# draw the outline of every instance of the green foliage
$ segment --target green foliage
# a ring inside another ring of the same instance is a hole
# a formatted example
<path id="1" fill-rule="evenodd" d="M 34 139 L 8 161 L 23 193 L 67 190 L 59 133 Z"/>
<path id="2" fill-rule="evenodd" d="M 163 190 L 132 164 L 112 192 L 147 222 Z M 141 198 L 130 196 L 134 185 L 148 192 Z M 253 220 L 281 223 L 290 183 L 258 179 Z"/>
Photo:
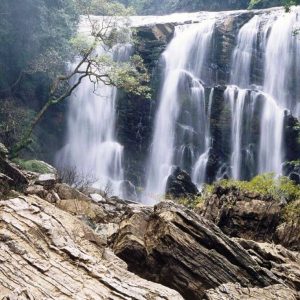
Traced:
<path id="1" fill-rule="evenodd" d="M 271 7 L 276 6 L 281 6 L 281 5 L 285 7 L 286 11 L 290 11 L 289 10 L 292 5 L 297 5 L 300 3 L 299 0 L 251 0 L 249 4 L 249 9 L 258 9 Z"/>
<path id="2" fill-rule="evenodd" d="M 12 98 L 1 100 L 0 111 L 0 139 L 5 145 L 9 146 L 17 142 L 21 137 L 24 131 L 24 129 L 29 122 L 34 113 L 31 110 L 21 106 Z"/>
<path id="3" fill-rule="evenodd" d="M 0 10 L 1 14 L 0 21 L 0 38 L 1 42 L 0 47 L 0 63 L 1 75 L 0 90 L 9 87 L 16 79 L 21 71 L 33 71 L 35 62 L 47 53 L 51 52 L 53 57 L 60 58 L 60 68 L 65 59 L 69 57 L 70 51 L 68 41 L 76 30 L 76 25 L 78 21 L 79 15 L 75 8 L 73 0 L 0 0 Z M 49 66 L 53 63 L 57 68 L 57 61 L 47 60 Z"/>
<path id="4" fill-rule="evenodd" d="M 300 200 L 292 202 L 285 207 L 284 212 L 284 220 L 287 222 L 291 222 L 295 221 L 300 222 Z"/>
<path id="5" fill-rule="evenodd" d="M 189 197 L 176 199 L 176 201 L 180 204 L 185 206 L 191 209 L 193 209 L 200 206 L 204 203 L 204 198 L 202 196 L 199 196 L 195 197 Z"/>
<path id="6" fill-rule="evenodd" d="M 99 0 L 98 0 L 74 0 L 76 6 L 78 11 L 83 15 L 91 15 L 112 16 L 122 16 L 131 15 L 133 12 L 131 8 L 132 7 L 127 8 L 123 5 L 122 1 Z"/>
<path id="7" fill-rule="evenodd" d="M 121 3 L 128 7 L 133 7 L 137 14 L 165 14 L 182 11 L 184 12 L 206 10 L 218 10 L 247 9 L 245 8 L 254 9 L 265 8 L 284 5 L 288 11 L 290 6 L 299 4 L 299 0 L 221 0 L 223 1 L 217 0 L 167 0 L 163 1 L 157 0 L 117 0 Z"/>
<path id="8" fill-rule="evenodd" d="M 39 173 L 41 174 L 52 173 L 54 172 L 54 168 L 53 168 L 44 162 L 43 161 L 35 160 L 28 160 L 18 159 L 14 159 L 13 162 L 17 164 L 22 169 L 28 171 Z"/>
<path id="9" fill-rule="evenodd" d="M 137 95 L 142 95 L 149 99 L 151 98 L 150 89 L 147 84 L 150 79 L 147 71 L 144 65 L 141 57 L 137 55 L 133 55 L 129 62 L 125 62 L 120 64 L 116 63 L 112 64 L 111 71 L 110 69 L 109 75 L 112 81 L 116 86 L 125 90 L 130 93 Z"/>
<path id="10" fill-rule="evenodd" d="M 248 7 L 248 0 L 192 0 L 163 0 L 165 1 L 157 0 L 117 0 L 126 6 L 132 6 L 136 10 L 137 14 L 158 14 L 158 15 L 171 13 L 178 12 L 187 12 L 205 10 L 217 10 L 240 9 Z"/>
<path id="11" fill-rule="evenodd" d="M 241 181 L 229 179 L 230 180 L 222 180 L 218 182 L 213 186 L 206 186 L 205 191 L 206 195 L 211 195 L 214 186 L 218 185 L 227 188 L 236 188 L 241 191 L 248 192 L 256 194 L 267 197 L 271 197 L 275 200 L 279 201 L 283 198 L 289 202 L 300 198 L 300 186 L 294 183 L 293 181 L 286 177 L 282 176 L 278 178 L 273 174 L 263 174 L 255 177 L 250 181 Z"/>

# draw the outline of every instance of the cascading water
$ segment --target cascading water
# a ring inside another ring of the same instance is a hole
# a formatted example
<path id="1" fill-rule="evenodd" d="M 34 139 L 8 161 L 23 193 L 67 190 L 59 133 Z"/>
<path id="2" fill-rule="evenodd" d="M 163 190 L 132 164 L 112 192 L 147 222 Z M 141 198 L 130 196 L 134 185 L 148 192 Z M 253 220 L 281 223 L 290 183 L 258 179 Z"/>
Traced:
<path id="1" fill-rule="evenodd" d="M 293 64 L 298 62 L 292 54 L 299 51 L 299 43 L 293 35 L 293 30 L 295 30 L 298 23 L 298 13 L 296 8 L 291 14 L 282 14 L 271 16 L 263 27 L 261 23 L 265 16 L 255 16 L 241 28 L 238 35 L 237 44 L 232 57 L 232 65 L 230 83 L 237 86 L 228 86 L 224 96 L 230 103 L 232 114 L 232 152 L 231 161 L 232 177 L 236 179 L 245 179 L 241 173 L 241 169 L 246 166 L 247 155 L 253 156 L 254 154 L 249 152 L 249 145 L 247 140 L 242 138 L 243 132 L 246 131 L 244 127 L 253 116 L 247 109 L 247 101 L 252 98 L 257 98 L 259 95 L 263 100 L 262 110 L 260 120 L 260 137 L 256 171 L 254 173 L 260 173 L 273 172 L 276 174 L 281 174 L 284 155 L 283 135 L 285 110 L 289 110 L 296 115 L 299 105 L 294 101 L 290 101 L 293 97 L 289 90 L 292 90 L 290 76 L 293 72 Z M 258 46 L 258 41 L 259 37 L 262 41 L 261 50 L 264 54 L 265 59 L 264 68 L 264 81 L 262 87 L 255 86 L 255 90 L 250 91 L 253 87 L 251 77 L 252 72 L 251 68 Z M 299 72 L 296 66 L 294 72 Z"/>
<path id="2" fill-rule="evenodd" d="M 135 27 L 147 25 L 182 22 L 175 27 L 175 34 L 162 57 L 165 63 L 164 75 L 158 107 L 155 118 L 153 138 L 147 165 L 145 188 L 142 198 L 145 203 L 152 204 L 164 195 L 168 178 L 174 166 L 178 166 L 190 173 L 193 181 L 201 188 L 203 183 L 229 176 L 238 179 L 249 179 L 259 173 L 270 172 L 281 173 L 283 160 L 287 160 L 285 151 L 286 145 L 284 133 L 285 115 L 289 113 L 299 117 L 300 113 L 300 85 L 296 82 L 300 75 L 300 37 L 292 32 L 300 28 L 298 13 L 299 8 L 294 8 L 287 15 L 282 8 L 263 11 L 254 11 L 254 17 L 244 24 L 243 17 L 249 18 L 249 12 L 233 12 L 181 14 L 158 17 L 131 17 L 131 26 Z M 87 80 L 79 88 L 70 102 L 67 144 L 59 156 L 64 165 L 74 167 L 80 172 L 93 175 L 98 180 L 97 185 L 103 188 L 109 183 L 113 183 L 115 194 L 122 195 L 121 183 L 124 177 L 123 162 L 123 146 L 118 143 L 116 137 L 116 89 L 101 85 L 94 94 L 92 84 Z M 126 59 L 131 50 L 129 46 L 115 48 L 115 60 Z M 233 52 L 226 46 L 232 35 L 225 32 L 235 30 L 236 26 L 240 26 Z M 139 124 L 142 129 L 146 124 Z M 226 27 L 233 22 L 234 26 Z"/>
<path id="3" fill-rule="evenodd" d="M 159 197 L 164 195 L 168 176 L 171 174 L 172 166 L 175 164 L 181 166 L 187 163 L 191 169 L 194 164 L 207 150 L 205 145 L 209 137 L 206 136 L 208 132 L 207 128 L 208 124 L 205 109 L 205 94 L 203 84 L 207 78 L 205 76 L 204 64 L 207 62 L 214 28 L 215 20 L 211 19 L 197 24 L 186 25 L 176 27 L 175 36 L 166 50 L 163 55 L 165 62 L 165 71 L 164 80 L 159 107 L 156 118 L 152 148 L 148 165 L 148 170 L 146 188 L 144 194 L 144 202 L 153 203 Z M 202 181 L 200 174 L 205 166 L 199 162 L 194 177 Z M 201 147 L 195 147 L 193 141 L 195 138 Z M 203 182 L 196 182 L 200 184 Z"/>
<path id="4" fill-rule="evenodd" d="M 236 46 L 232 55 L 232 59 L 229 84 L 224 93 L 224 98 L 231 111 L 231 154 L 229 161 L 231 168 L 230 176 L 236 179 L 248 179 L 259 173 L 268 172 L 281 173 L 281 166 L 284 159 L 283 131 L 285 110 L 290 110 L 294 115 L 298 115 L 300 110 L 299 97 L 297 93 L 292 98 L 290 73 L 294 79 L 300 74 L 300 61 L 297 56 L 300 52 L 300 41 L 292 34 L 299 24 L 297 7 L 291 13 L 286 14 L 281 10 L 274 10 L 274 14 L 269 12 L 256 15 L 239 30 Z M 174 164 L 179 166 L 191 173 L 193 181 L 199 186 L 206 181 L 205 175 L 211 144 L 210 129 L 211 125 L 210 111 L 207 107 L 203 82 L 210 81 L 209 73 L 205 67 L 209 60 L 208 53 L 213 37 L 213 21 L 201 21 L 199 25 L 186 25 L 182 27 L 178 27 L 174 38 L 163 55 L 166 62 L 166 70 L 160 103 L 156 118 L 153 142 L 148 168 L 146 191 L 147 196 L 152 195 L 163 195 L 168 177 Z M 183 115 L 192 120 L 186 101 L 200 101 L 192 109 L 198 115 L 199 128 L 192 121 L 188 123 Z M 259 65 L 262 70 L 263 81 L 253 75 L 255 66 L 261 58 Z M 192 49 L 198 46 L 202 50 L 202 57 L 194 56 Z M 224 176 L 224 167 L 226 160 L 220 166 L 218 174 Z M 186 94 L 187 85 L 190 90 L 190 98 Z M 211 95 L 209 107 L 214 99 Z M 194 135 L 195 130 L 198 134 Z"/>
<path id="5" fill-rule="evenodd" d="M 96 187 L 103 189 L 109 188 L 114 195 L 122 196 L 123 164 L 123 146 L 117 142 L 115 135 L 116 105 L 117 89 L 100 82 L 95 89 L 94 85 L 89 79 L 85 79 L 76 91 L 69 101 L 67 142 L 64 148 L 58 153 L 57 158 L 58 164 L 61 168 L 75 172 L 82 178 L 87 178 Z M 112 54 L 115 61 L 123 61 L 129 58 L 132 46 L 128 45 L 118 45 L 113 48 Z M 108 55 L 107 51 L 100 47 L 98 55 Z"/>
<path id="6" fill-rule="evenodd" d="M 232 62 L 230 82 L 232 85 L 227 87 L 224 95 L 228 102 L 229 100 L 232 115 L 231 144 L 232 151 L 231 160 L 231 174 L 234 179 L 241 179 L 242 154 L 242 135 L 244 128 L 243 119 L 244 121 L 245 103 L 248 93 L 247 89 L 250 89 L 251 75 L 251 64 L 253 57 L 253 52 L 255 51 L 257 42 L 257 37 L 259 30 L 259 16 L 255 16 L 240 29 L 237 40 L 237 45 L 234 50 L 232 58 Z M 246 147 L 249 145 L 243 145 Z"/>
<path id="7" fill-rule="evenodd" d="M 237 45 L 234 50 L 232 60 L 230 83 L 238 86 L 245 89 L 249 87 L 251 80 L 251 64 L 254 52 L 256 50 L 257 42 L 257 37 L 259 30 L 260 20 L 259 16 L 255 16 L 240 29 L 237 40 Z"/>
<path id="8" fill-rule="evenodd" d="M 206 170 L 209 157 L 209 153 L 211 145 L 211 136 L 210 132 L 211 126 L 210 121 L 211 117 L 211 113 L 213 102 L 214 89 L 211 89 L 206 116 L 205 129 L 206 130 L 205 135 L 205 142 L 204 140 L 205 145 L 204 152 L 200 155 L 193 168 L 192 174 L 192 178 L 193 182 L 197 183 L 200 188 L 202 184 L 205 183 L 206 175 Z M 203 111 L 205 111 L 205 107 L 203 107 Z"/>
<path id="9" fill-rule="evenodd" d="M 295 101 L 291 101 L 293 97 L 290 92 L 291 86 L 290 79 L 292 76 L 294 60 L 293 52 L 299 52 L 299 43 L 295 40 L 298 38 L 293 35 L 293 32 L 299 24 L 298 19 L 298 13 L 296 9 L 290 14 L 286 14 L 279 17 L 271 19 L 266 25 L 264 34 L 265 48 L 265 73 L 263 90 L 265 94 L 265 101 L 262 114 L 261 123 L 261 128 L 259 158 L 259 173 L 270 172 L 274 172 L 281 175 L 282 169 L 282 164 L 284 159 L 283 138 L 284 120 L 285 110 L 289 110 L 297 114 L 297 105 Z"/>

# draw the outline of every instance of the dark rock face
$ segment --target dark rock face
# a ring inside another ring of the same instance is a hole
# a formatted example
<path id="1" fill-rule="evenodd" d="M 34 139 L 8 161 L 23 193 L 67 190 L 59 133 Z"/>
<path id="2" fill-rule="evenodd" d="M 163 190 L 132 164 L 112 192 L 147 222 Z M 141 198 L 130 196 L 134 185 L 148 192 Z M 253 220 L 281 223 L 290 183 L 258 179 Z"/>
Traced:
<path id="1" fill-rule="evenodd" d="M 7 194 L 8 194 L 11 186 L 13 186 L 14 182 L 11 178 L 4 174 L 0 173 L 0 197 L 2 197 Z"/>
<path id="2" fill-rule="evenodd" d="M 154 207 L 153 213 L 145 210 L 131 212 L 124 216 L 118 232 L 114 237 L 112 245 L 116 254 L 128 263 L 129 270 L 152 281 L 159 282 L 180 292 L 185 299 L 202 299 L 206 289 L 215 288 L 224 283 L 233 282 L 238 282 L 242 285 L 262 287 L 277 283 L 278 279 L 274 275 L 258 265 L 256 261 L 238 244 L 225 236 L 213 223 L 182 207 L 170 202 L 163 202 Z"/>
<path id="3" fill-rule="evenodd" d="M 212 78 L 215 85 L 223 85 L 229 82 L 231 63 L 232 54 L 235 47 L 237 35 L 240 28 L 246 23 L 253 17 L 253 12 L 248 12 L 246 13 L 239 13 L 224 17 L 222 20 L 217 22 L 214 33 L 212 50 L 210 59 L 211 63 L 210 67 L 212 71 Z"/>
<path id="4" fill-rule="evenodd" d="M 286 115 L 285 118 L 285 142 L 286 146 L 285 153 L 285 159 L 287 162 L 291 162 L 295 161 L 299 159 L 300 147 L 300 124 L 299 120 L 291 115 Z M 292 171 L 300 171 L 296 168 L 293 170 L 291 170 L 292 164 L 287 163 L 286 169 L 287 173 L 285 174 L 289 175 L 289 171 L 292 173 L 296 173 Z M 293 167 L 296 167 L 295 163 Z"/>
<path id="5" fill-rule="evenodd" d="M 18 187 L 22 189 L 24 187 L 27 185 L 28 185 L 29 181 L 22 171 L 21 171 L 12 163 L 6 159 L 0 156 L 0 172 L 4 174 L 12 180 L 9 180 L 10 184 Z"/>
<path id="6" fill-rule="evenodd" d="M 283 173 L 292 180 L 298 184 L 300 184 L 300 161 L 298 160 L 296 161 L 294 161 L 286 162 L 283 167 Z"/>
<path id="7" fill-rule="evenodd" d="M 153 26 L 137 28 L 137 34 L 135 48 L 135 53 L 139 54 L 143 59 L 146 66 L 151 77 L 152 98 L 151 100 L 138 96 L 125 94 L 119 91 L 117 107 L 117 134 L 119 142 L 124 146 L 125 170 L 125 178 L 137 186 L 142 186 L 144 181 L 146 160 L 150 146 L 155 114 L 161 81 L 162 81 L 163 63 L 160 57 L 173 35 L 174 27 L 172 24 L 158 24 Z"/>
<path id="8" fill-rule="evenodd" d="M 275 242 L 282 244 L 284 246 L 289 249 L 296 251 L 300 251 L 300 219 L 289 222 L 285 222 L 276 228 L 275 236 L 274 238 Z"/>
<path id="9" fill-rule="evenodd" d="M 212 196 L 207 200 L 201 210 L 201 215 L 206 218 L 214 222 L 226 234 L 233 237 L 241 237 L 258 241 L 270 240 L 274 240 L 275 231 L 280 222 L 283 206 L 279 203 L 271 199 L 264 199 L 259 195 L 250 193 L 246 193 L 234 188 L 224 188 L 220 186 L 217 186 L 214 191 Z"/>
<path id="10" fill-rule="evenodd" d="M 197 188 L 193 182 L 192 181 L 190 175 L 178 167 L 177 166 L 167 180 L 166 195 L 172 199 L 183 198 L 192 198 L 196 196 L 199 192 Z"/>

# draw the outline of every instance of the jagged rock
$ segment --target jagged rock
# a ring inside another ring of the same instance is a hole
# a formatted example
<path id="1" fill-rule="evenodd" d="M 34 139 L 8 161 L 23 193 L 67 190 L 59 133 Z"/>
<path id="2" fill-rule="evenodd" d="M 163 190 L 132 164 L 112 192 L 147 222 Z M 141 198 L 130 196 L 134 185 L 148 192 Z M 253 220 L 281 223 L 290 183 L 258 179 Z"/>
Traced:
<path id="1" fill-rule="evenodd" d="M 168 178 L 167 182 L 166 193 L 169 197 L 174 198 L 192 198 L 198 194 L 199 192 L 196 186 L 192 181 L 190 175 L 186 172 L 177 167 Z"/>
<path id="2" fill-rule="evenodd" d="M 274 285 L 264 288 L 243 288 L 238 284 L 234 284 L 230 283 L 222 285 L 216 289 L 207 291 L 203 299 L 208 300 L 288 300 L 297 300 L 297 298 L 294 291 L 282 284 Z"/>
<path id="3" fill-rule="evenodd" d="M 51 191 L 47 193 L 46 197 L 44 199 L 50 203 L 54 203 L 52 204 L 59 202 L 61 200 L 58 195 L 55 191 L 51 190 Z"/>
<path id="4" fill-rule="evenodd" d="M 14 164 L 9 161 L 5 159 L 0 156 L 0 172 L 4 174 L 13 180 L 13 186 L 15 186 L 19 188 L 19 189 L 23 189 L 25 187 L 29 184 L 29 181 L 22 171 L 19 170 Z"/>
<path id="5" fill-rule="evenodd" d="M 262 267 L 236 242 L 224 235 L 220 229 L 211 222 L 199 216 L 193 212 L 171 202 L 162 202 L 153 208 L 141 209 L 127 212 L 120 224 L 120 229 L 112 239 L 112 245 L 114 252 L 128 264 L 130 270 L 144 278 L 161 283 L 177 290 L 187 299 L 202 299 L 207 289 L 216 288 L 220 285 L 228 282 L 239 283 L 244 286 L 253 287 L 264 287 L 279 283 L 279 279 L 268 270 Z"/>
<path id="6" fill-rule="evenodd" d="M 100 202 L 105 202 L 105 199 L 100 194 L 94 193 L 92 194 L 90 194 L 91 199 L 97 203 Z"/>
<path id="7" fill-rule="evenodd" d="M 68 200 L 61 200 L 56 203 L 56 206 L 63 210 L 68 212 L 72 214 L 83 218 L 87 220 L 91 227 L 95 228 L 97 223 L 106 223 L 107 212 L 100 206 L 95 203 L 89 199 L 88 200 L 80 199 L 82 200 L 74 199 L 70 199 Z"/>
<path id="8" fill-rule="evenodd" d="M 13 180 L 9 177 L 4 174 L 0 173 L 0 196 L 4 195 L 8 193 L 10 189 L 10 185 L 11 187 L 13 184 Z"/>
<path id="9" fill-rule="evenodd" d="M 299 251 L 300 251 L 300 220 L 296 220 L 289 222 L 285 222 L 276 228 L 275 237 L 275 241 L 292 250 Z"/>
<path id="10" fill-rule="evenodd" d="M 8 149 L 6 148 L 4 144 L 0 143 L 0 157 L 3 157 L 1 158 L 6 159 L 9 153 Z"/>
<path id="11" fill-rule="evenodd" d="M 144 280 L 126 270 L 124 262 L 120 261 L 111 251 L 106 248 L 105 240 L 78 219 L 37 197 L 21 197 L 0 202 L 0 299 L 78 299 L 82 300 L 93 299 L 139 299 L 144 300 L 183 299 L 178 293 L 161 285 Z"/>
<path id="12" fill-rule="evenodd" d="M 272 240 L 275 233 L 276 228 L 280 223 L 280 217 L 282 213 L 282 205 L 278 202 L 271 199 L 264 199 L 259 195 L 251 193 L 246 193 L 234 188 L 224 188 L 217 185 L 211 197 L 209 197 L 201 208 L 200 214 L 204 217 L 214 222 L 226 234 L 233 237 L 242 237 L 248 239 L 253 239 L 259 241 Z"/>
<path id="13" fill-rule="evenodd" d="M 300 298 L 300 252 L 290 251 L 280 245 L 276 245 L 268 243 L 260 243 L 253 241 L 242 239 L 235 239 L 243 248 L 247 250 L 250 255 L 256 260 L 259 265 L 268 269 L 279 278 L 281 278 L 288 287 L 294 290 L 295 294 L 297 294 Z"/>
<path id="14" fill-rule="evenodd" d="M 300 161 L 293 161 L 289 162 L 286 162 L 283 166 L 283 173 L 292 180 L 298 184 L 300 184 Z M 290 152 L 295 153 L 296 153 L 295 146 L 290 148 L 288 148 Z M 298 152 L 299 154 L 299 151 Z"/>
<path id="15" fill-rule="evenodd" d="M 36 184 L 46 187 L 46 188 L 50 188 L 54 187 L 58 180 L 56 174 L 50 173 L 48 174 L 43 174 L 39 175 L 35 183 Z"/>
<path id="16" fill-rule="evenodd" d="M 57 184 L 56 184 L 54 189 L 57 193 L 60 198 L 60 199 L 65 200 L 71 199 L 84 200 L 88 201 L 91 199 L 83 193 L 72 187 L 67 184 L 63 183 L 59 183 Z"/>
<path id="17" fill-rule="evenodd" d="M 36 195 L 44 199 L 46 198 L 48 192 L 45 190 L 43 186 L 39 185 L 30 185 L 30 187 L 29 185 L 25 191 L 25 195 Z"/>

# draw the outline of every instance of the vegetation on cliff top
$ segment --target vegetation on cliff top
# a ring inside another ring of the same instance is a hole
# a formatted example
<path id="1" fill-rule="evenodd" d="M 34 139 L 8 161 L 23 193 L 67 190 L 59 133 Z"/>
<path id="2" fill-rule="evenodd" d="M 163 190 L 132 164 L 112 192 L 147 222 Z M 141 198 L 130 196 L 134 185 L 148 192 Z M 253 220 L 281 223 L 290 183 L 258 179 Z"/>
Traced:
<path id="1" fill-rule="evenodd" d="M 299 4 L 299 0 L 221 0 L 223 1 L 215 0 L 167 0 L 163 1 L 157 0 L 117 0 L 121 3 L 128 7 L 132 7 L 136 10 L 137 14 L 155 14 L 159 15 L 177 12 L 189 12 L 202 10 L 213 11 L 223 10 L 246 9 L 256 9 L 280 6 L 282 5 L 288 7 L 294 5 Z"/>
<path id="2" fill-rule="evenodd" d="M 300 199 L 300 186 L 293 181 L 287 177 L 283 176 L 277 178 L 274 174 L 270 173 L 268 174 L 264 174 L 258 175 L 249 181 L 241 181 L 230 179 L 222 180 L 212 185 L 206 185 L 203 192 L 206 197 L 212 194 L 216 186 L 220 186 L 224 188 L 234 188 L 242 192 L 249 193 L 262 197 L 271 198 L 277 201 L 285 200 L 289 202 Z"/>

